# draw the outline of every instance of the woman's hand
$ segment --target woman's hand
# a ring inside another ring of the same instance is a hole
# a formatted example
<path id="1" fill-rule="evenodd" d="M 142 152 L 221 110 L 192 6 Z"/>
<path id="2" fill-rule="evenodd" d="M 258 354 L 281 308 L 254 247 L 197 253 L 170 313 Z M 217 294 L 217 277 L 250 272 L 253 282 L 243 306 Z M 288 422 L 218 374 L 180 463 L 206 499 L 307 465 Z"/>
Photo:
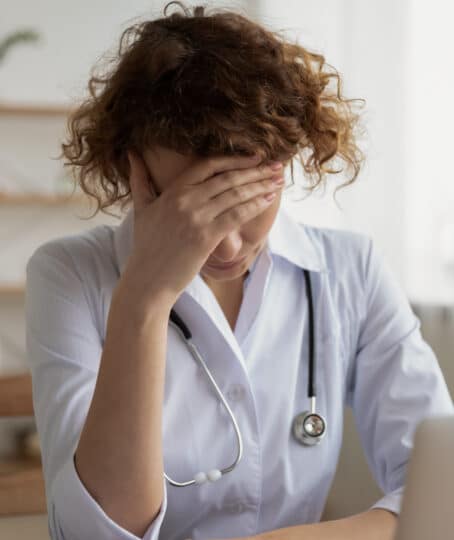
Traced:
<path id="1" fill-rule="evenodd" d="M 154 294 L 165 295 L 172 306 L 187 285 L 199 271 L 219 242 L 235 228 L 250 220 L 267 208 L 271 201 L 265 200 L 264 195 L 281 188 L 270 180 L 278 175 L 268 166 L 257 166 L 259 158 L 243 157 L 229 157 L 209 158 L 199 161 L 173 180 L 172 184 L 156 198 L 150 190 L 149 174 L 143 159 L 134 153 L 128 152 L 130 163 L 130 184 L 134 207 L 134 241 L 127 267 L 134 272 L 134 281 L 144 295 Z"/>

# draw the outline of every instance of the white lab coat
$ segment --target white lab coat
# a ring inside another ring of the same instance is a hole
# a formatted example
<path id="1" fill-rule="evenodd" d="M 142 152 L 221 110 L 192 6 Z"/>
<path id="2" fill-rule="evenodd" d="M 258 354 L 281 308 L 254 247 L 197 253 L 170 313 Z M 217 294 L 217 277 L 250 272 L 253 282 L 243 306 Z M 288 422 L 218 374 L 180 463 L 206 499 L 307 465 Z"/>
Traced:
<path id="1" fill-rule="evenodd" d="M 334 476 L 341 446 L 344 404 L 351 406 L 368 463 L 385 496 L 373 505 L 399 513 L 405 470 L 416 425 L 425 416 L 454 412 L 453 404 L 433 351 L 420 335 L 420 321 L 415 317 L 404 294 L 367 235 L 299 224 L 281 207 L 269 233 L 267 246 L 255 260 L 244 286 L 245 291 L 235 330 L 231 329 L 215 297 L 198 273 L 188 285 L 173 307 L 192 332 L 194 342 L 234 412 L 243 438 L 243 456 L 236 468 L 216 482 L 175 488 L 163 478 L 164 498 L 161 510 L 144 535 L 145 540 L 205 539 L 250 536 L 270 530 L 319 520 Z M 112 520 L 82 484 L 74 467 L 73 456 L 89 407 L 100 362 L 112 292 L 127 261 L 133 238 L 133 208 L 119 226 L 100 225 L 80 234 L 58 238 L 38 247 L 27 262 L 26 343 L 32 376 L 35 413 L 42 448 L 50 533 L 53 540 L 134 540 L 138 538 Z M 233 425 L 200 366 L 196 363 L 173 326 L 168 331 L 163 427 L 163 451 L 165 470 L 172 479 L 183 482 L 192 479 L 197 472 L 230 466 L 237 452 Z M 308 313 L 303 268 L 310 269 L 315 308 L 318 409 L 327 419 L 328 431 L 319 446 L 307 447 L 298 444 L 290 434 L 294 416 L 307 408 Z"/>

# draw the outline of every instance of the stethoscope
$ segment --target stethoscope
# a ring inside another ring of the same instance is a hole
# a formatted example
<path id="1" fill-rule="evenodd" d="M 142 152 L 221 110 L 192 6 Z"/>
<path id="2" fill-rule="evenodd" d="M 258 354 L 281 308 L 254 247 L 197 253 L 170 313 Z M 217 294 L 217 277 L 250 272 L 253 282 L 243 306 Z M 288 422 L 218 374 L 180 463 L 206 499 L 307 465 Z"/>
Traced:
<path id="1" fill-rule="evenodd" d="M 311 284 L 309 273 L 306 269 L 303 269 L 306 285 L 306 295 L 308 300 L 309 314 L 309 344 L 308 385 L 308 397 L 310 401 L 310 410 L 302 412 L 295 416 L 292 425 L 292 433 L 296 441 L 303 445 L 312 446 L 318 444 L 326 433 L 326 420 L 322 415 L 316 412 L 315 360 L 314 317 Z M 242 457 L 243 449 L 242 437 L 235 417 L 219 388 L 192 340 L 192 334 L 177 313 L 172 309 L 170 313 L 170 320 L 175 324 L 175 329 L 179 332 L 193 356 L 201 364 L 229 415 L 234 427 L 237 440 L 238 451 L 235 461 L 228 467 L 221 469 L 213 469 L 207 472 L 199 472 L 195 474 L 194 479 L 186 482 L 177 482 L 173 480 L 164 472 L 165 478 L 173 485 L 177 487 L 183 487 L 195 484 L 200 485 L 208 481 L 215 482 L 223 475 L 233 470 Z"/>

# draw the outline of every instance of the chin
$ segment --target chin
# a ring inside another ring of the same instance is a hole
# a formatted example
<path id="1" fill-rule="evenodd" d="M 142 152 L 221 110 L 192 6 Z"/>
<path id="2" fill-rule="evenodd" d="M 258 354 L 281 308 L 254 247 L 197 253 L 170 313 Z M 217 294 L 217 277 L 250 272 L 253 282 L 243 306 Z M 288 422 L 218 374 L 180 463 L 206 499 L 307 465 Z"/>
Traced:
<path id="1" fill-rule="evenodd" d="M 244 261 L 236 267 L 229 269 L 221 270 L 223 269 L 216 269 L 205 266 L 200 270 L 201 277 L 207 277 L 214 281 L 226 281 L 237 280 L 242 276 L 246 277 L 248 270 L 248 259 Z"/>

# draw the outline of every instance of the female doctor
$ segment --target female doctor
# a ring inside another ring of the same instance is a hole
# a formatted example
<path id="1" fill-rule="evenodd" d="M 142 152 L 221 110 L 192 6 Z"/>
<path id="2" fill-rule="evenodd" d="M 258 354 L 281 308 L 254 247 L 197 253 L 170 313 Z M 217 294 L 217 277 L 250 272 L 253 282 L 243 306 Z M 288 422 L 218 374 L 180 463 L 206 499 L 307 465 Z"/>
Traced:
<path id="1" fill-rule="evenodd" d="M 431 414 L 453 412 L 452 402 L 434 353 L 421 337 L 418 320 L 370 239 L 364 234 L 309 226 L 296 222 L 280 207 L 285 165 L 302 150 L 311 150 L 304 163 L 307 176 L 321 183 L 332 171 L 330 158 L 339 158 L 358 175 L 360 159 L 353 132 L 357 116 L 339 91 L 328 91 L 329 83 L 340 83 L 339 74 L 326 70 L 324 58 L 286 41 L 232 11 L 206 15 L 202 7 L 131 27 L 125 34 L 118 62 L 110 73 L 90 81 L 91 97 L 71 115 L 71 138 L 63 147 L 64 154 L 80 173 L 81 186 L 106 206 L 126 198 L 133 205 L 119 227 L 97 226 L 81 234 L 57 238 L 37 248 L 27 263 L 26 338 L 33 383 L 35 413 L 42 451 L 51 539 L 58 540 L 168 540 L 230 538 L 270 540 L 392 539 L 414 432 L 419 421 Z M 352 407 L 365 455 L 384 496 L 370 508 L 352 517 L 319 523 L 336 467 L 341 446 L 344 404 Z"/>

